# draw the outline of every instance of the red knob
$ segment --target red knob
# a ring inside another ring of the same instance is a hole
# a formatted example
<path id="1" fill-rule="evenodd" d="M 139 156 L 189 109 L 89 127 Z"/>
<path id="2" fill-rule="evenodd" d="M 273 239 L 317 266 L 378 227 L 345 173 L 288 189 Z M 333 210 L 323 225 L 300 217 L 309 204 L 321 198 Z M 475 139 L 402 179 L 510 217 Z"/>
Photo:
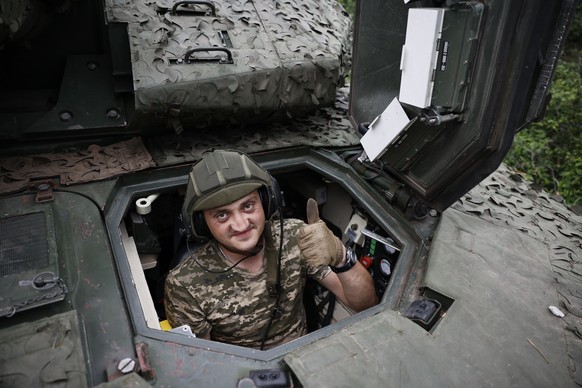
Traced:
<path id="1" fill-rule="evenodd" d="M 371 257 L 367 256 L 362 256 L 360 259 L 360 263 L 367 269 L 371 266 L 373 261 Z"/>

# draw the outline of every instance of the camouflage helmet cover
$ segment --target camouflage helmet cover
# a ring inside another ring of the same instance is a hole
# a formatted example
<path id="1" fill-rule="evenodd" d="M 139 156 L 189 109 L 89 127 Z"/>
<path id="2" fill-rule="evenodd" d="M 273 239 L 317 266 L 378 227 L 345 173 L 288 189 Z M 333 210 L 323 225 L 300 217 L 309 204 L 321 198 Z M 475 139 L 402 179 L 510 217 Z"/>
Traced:
<path id="1" fill-rule="evenodd" d="M 189 175 L 184 206 L 187 215 L 191 216 L 195 212 L 229 204 L 241 198 L 262 186 L 271 186 L 271 175 L 263 169 L 245 154 L 237 151 L 217 150 L 203 156 L 203 158 L 194 165 Z"/>

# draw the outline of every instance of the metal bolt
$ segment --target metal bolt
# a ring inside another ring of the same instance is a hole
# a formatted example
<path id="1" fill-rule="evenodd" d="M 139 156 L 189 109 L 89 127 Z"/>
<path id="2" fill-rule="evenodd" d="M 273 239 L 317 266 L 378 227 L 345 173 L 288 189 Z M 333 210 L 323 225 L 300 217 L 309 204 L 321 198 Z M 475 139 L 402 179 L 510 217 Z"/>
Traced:
<path id="1" fill-rule="evenodd" d="M 115 119 L 119 118 L 120 115 L 117 109 L 112 108 L 108 110 L 106 114 L 109 119 Z"/>
<path id="2" fill-rule="evenodd" d="M 248 377 L 243 377 L 243 378 L 239 380 L 237 384 L 237 388 L 257 388 L 257 386 L 253 380 L 254 379 L 252 379 Z"/>
<path id="3" fill-rule="evenodd" d="M 93 62 L 89 62 L 88 64 L 87 62 L 87 66 L 88 70 L 93 71 L 97 70 L 98 68 L 98 67 L 97 63 Z"/>
<path id="4" fill-rule="evenodd" d="M 431 209 L 429 212 L 429 215 L 432 217 L 436 217 L 438 214 L 436 210 L 435 209 Z"/>
<path id="5" fill-rule="evenodd" d="M 71 112 L 67 111 L 62 111 L 59 115 L 61 121 L 69 121 L 71 120 L 73 116 Z"/>
<path id="6" fill-rule="evenodd" d="M 135 369 L 135 365 L 136 365 L 135 361 L 131 358 L 128 357 L 121 360 L 118 364 L 118 369 L 121 373 L 126 374 L 133 372 Z"/>

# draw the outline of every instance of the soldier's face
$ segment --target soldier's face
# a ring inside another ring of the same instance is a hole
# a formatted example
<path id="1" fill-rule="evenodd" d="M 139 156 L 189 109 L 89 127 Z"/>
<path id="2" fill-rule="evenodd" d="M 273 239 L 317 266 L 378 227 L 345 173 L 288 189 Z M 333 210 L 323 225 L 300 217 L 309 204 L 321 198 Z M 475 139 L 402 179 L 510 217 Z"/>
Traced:
<path id="1" fill-rule="evenodd" d="M 264 228 L 265 220 L 265 216 L 258 192 L 254 191 L 246 196 L 230 204 L 203 211 L 205 220 L 212 234 L 224 248 L 234 253 L 251 252 L 255 250 L 257 245 L 261 239 Z"/>

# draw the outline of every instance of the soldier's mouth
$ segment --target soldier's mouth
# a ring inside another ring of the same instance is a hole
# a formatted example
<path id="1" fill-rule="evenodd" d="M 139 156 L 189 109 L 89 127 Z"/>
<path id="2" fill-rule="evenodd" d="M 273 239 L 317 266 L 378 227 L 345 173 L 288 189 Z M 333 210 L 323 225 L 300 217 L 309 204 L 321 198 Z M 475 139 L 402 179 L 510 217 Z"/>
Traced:
<path id="1" fill-rule="evenodd" d="M 233 232 L 231 236 L 232 237 L 238 239 L 247 239 L 251 237 L 253 233 L 253 232 L 256 228 L 255 226 L 251 225 L 250 227 L 243 231 L 239 232 Z"/>

